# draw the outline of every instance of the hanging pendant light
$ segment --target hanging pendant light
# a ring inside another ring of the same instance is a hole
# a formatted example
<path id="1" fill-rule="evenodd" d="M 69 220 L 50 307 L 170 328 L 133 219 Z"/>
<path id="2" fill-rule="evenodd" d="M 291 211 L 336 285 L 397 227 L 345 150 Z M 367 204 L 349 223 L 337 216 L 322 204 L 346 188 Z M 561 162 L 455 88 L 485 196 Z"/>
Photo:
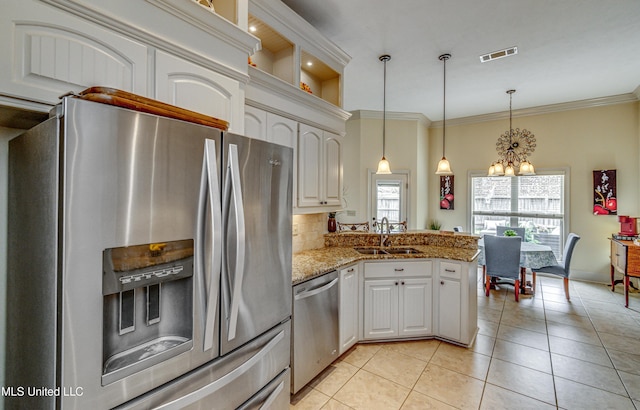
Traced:
<path id="1" fill-rule="evenodd" d="M 492 163 L 488 171 L 488 176 L 516 176 L 515 168 L 519 166 L 519 175 L 535 175 L 534 167 L 527 157 L 535 151 L 536 143 L 535 135 L 525 129 L 520 130 L 519 128 L 513 129 L 512 124 L 512 96 L 515 90 L 508 90 L 507 93 L 510 97 L 509 116 L 509 130 L 500 136 L 496 144 L 496 148 L 500 157 L 497 161 Z"/>
<path id="2" fill-rule="evenodd" d="M 381 160 L 379 162 L 376 174 L 392 174 L 388 160 L 385 157 L 386 131 L 386 63 L 391 59 L 390 55 L 383 55 L 378 58 L 384 63 L 383 102 L 383 151 Z"/>
<path id="3" fill-rule="evenodd" d="M 442 143 L 443 151 L 442 158 L 439 162 L 435 173 L 438 175 L 452 175 L 453 173 L 451 169 L 449 161 L 445 158 L 445 143 L 446 121 L 446 61 L 451 58 L 451 54 L 443 54 L 439 56 L 439 60 L 443 62 L 443 122 L 442 139 Z"/>

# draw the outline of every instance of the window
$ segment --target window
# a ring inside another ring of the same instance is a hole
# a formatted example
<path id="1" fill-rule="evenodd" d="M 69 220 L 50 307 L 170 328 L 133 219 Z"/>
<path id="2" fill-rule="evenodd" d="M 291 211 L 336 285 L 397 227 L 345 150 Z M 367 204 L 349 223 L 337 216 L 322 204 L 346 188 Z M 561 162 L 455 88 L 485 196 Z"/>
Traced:
<path id="1" fill-rule="evenodd" d="M 470 176 L 471 200 L 471 224 L 474 233 L 479 235 L 490 234 L 495 234 L 498 226 L 525 227 L 525 236 L 524 240 L 547 245 L 552 248 L 558 260 L 562 258 L 563 247 L 568 225 L 565 196 L 568 191 L 568 170 L 551 170 L 549 171 L 538 171 L 538 175 L 530 176 L 504 177 L 489 177 L 478 174 Z"/>
<path id="2" fill-rule="evenodd" d="M 399 223 L 407 220 L 407 207 L 408 175 L 408 171 L 394 171 L 394 173 L 389 175 L 376 175 L 374 170 L 370 170 L 369 175 L 370 182 L 369 187 L 370 198 L 369 203 L 369 220 L 373 222 L 382 220 L 385 216 L 390 223 L 397 227 Z"/>

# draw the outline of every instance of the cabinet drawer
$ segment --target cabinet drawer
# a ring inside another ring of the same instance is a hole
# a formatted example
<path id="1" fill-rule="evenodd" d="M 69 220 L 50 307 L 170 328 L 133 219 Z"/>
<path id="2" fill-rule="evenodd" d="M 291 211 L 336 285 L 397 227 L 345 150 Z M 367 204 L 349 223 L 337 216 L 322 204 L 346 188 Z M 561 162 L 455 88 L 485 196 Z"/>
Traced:
<path id="1" fill-rule="evenodd" d="M 443 277 L 461 280 L 461 275 L 462 267 L 460 264 L 448 262 L 440 262 L 440 267 L 439 271 L 440 277 Z"/>
<path id="2" fill-rule="evenodd" d="M 616 241 L 611 241 L 611 263 L 616 269 L 622 273 L 626 272 L 627 249 L 625 246 Z"/>
<path id="3" fill-rule="evenodd" d="M 375 278 L 404 277 L 419 277 L 430 276 L 432 273 L 432 261 L 409 261 L 393 260 L 395 261 L 373 262 L 364 263 L 364 274 L 365 278 Z"/>

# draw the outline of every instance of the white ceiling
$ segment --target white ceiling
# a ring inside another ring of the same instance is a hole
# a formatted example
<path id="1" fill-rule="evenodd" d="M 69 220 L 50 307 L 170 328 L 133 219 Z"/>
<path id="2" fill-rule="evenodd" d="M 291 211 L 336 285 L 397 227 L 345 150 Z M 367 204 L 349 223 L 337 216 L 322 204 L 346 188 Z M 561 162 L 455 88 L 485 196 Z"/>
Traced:
<path id="1" fill-rule="evenodd" d="M 437 56 L 449 52 L 453 57 L 447 62 L 446 107 L 447 119 L 507 111 L 510 100 L 505 90 L 516 89 L 513 99 L 513 110 L 634 93 L 640 84 L 640 0 L 397 0 L 282 0 L 353 58 L 344 71 L 344 109 L 349 110 L 382 110 L 383 64 L 378 58 L 381 54 L 390 54 L 392 58 L 387 64 L 387 111 L 421 113 L 434 121 L 443 119 L 443 64 Z M 518 46 L 518 55 L 484 63 L 480 63 L 479 55 L 513 46 Z"/>

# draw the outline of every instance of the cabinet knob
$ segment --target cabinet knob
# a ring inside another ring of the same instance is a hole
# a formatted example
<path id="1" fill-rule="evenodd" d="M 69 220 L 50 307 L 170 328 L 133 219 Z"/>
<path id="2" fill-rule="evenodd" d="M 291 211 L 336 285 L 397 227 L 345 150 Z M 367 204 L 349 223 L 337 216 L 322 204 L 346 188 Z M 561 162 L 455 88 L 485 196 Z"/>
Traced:
<path id="1" fill-rule="evenodd" d="M 440 284 L 443 285 L 446 283 L 444 281 L 440 281 Z"/>
<path id="2" fill-rule="evenodd" d="M 395 285 L 398 286 L 398 282 L 395 282 Z"/>
<path id="3" fill-rule="evenodd" d="M 405 282 L 403 281 L 402 280 L 401 285 L 405 285 Z"/>

